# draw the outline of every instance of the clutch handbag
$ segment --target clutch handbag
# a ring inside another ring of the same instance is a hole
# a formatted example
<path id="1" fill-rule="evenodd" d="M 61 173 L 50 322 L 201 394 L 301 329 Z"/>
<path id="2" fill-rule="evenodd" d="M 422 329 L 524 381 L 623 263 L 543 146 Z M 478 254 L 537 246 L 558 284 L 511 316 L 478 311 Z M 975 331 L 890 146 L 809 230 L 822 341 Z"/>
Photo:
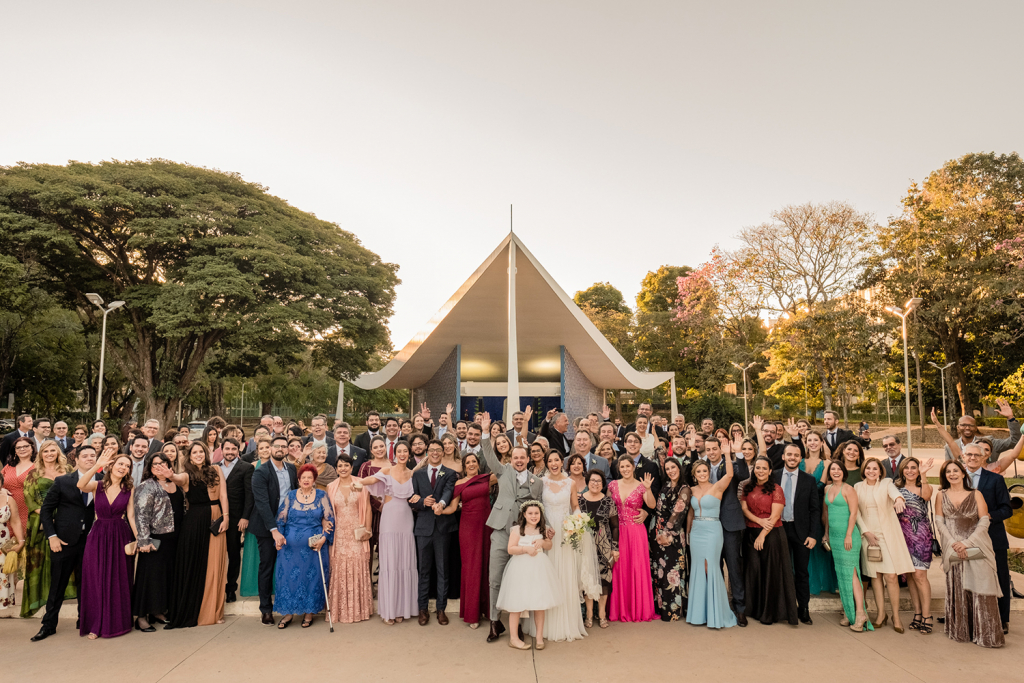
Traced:
<path id="1" fill-rule="evenodd" d="M 966 559 L 962 560 L 956 553 L 953 553 L 950 560 L 953 563 L 957 563 L 965 561 L 970 561 L 980 559 L 982 559 L 984 556 L 980 548 L 976 547 L 966 547 Z"/>
<path id="2" fill-rule="evenodd" d="M 5 551 L 5 559 L 1 569 L 0 570 L 4 574 L 12 574 L 16 573 L 18 566 L 18 554 L 9 551 Z M 13 548 L 13 544 L 9 547 Z"/>
<path id="3" fill-rule="evenodd" d="M 133 541 L 125 546 L 124 548 L 126 555 L 131 556 L 135 555 L 137 550 L 137 542 Z"/>
<path id="4" fill-rule="evenodd" d="M 322 533 L 318 533 L 313 535 L 309 537 L 308 542 L 309 547 L 313 547 L 320 541 L 325 537 Z"/>
<path id="5" fill-rule="evenodd" d="M 869 545 L 867 549 L 867 560 L 873 562 L 882 562 L 882 554 L 880 546 L 876 545 Z"/>
<path id="6" fill-rule="evenodd" d="M 372 535 L 362 524 L 354 529 L 354 536 L 356 541 L 364 541 L 370 538 Z"/>
<path id="7" fill-rule="evenodd" d="M 220 526 L 223 521 L 223 516 L 221 516 L 212 521 L 210 528 L 211 533 L 215 536 L 219 535 L 220 531 Z"/>
<path id="8" fill-rule="evenodd" d="M 831 552 L 831 547 L 828 539 L 827 537 L 822 540 L 822 545 L 823 549 L 827 552 Z"/>

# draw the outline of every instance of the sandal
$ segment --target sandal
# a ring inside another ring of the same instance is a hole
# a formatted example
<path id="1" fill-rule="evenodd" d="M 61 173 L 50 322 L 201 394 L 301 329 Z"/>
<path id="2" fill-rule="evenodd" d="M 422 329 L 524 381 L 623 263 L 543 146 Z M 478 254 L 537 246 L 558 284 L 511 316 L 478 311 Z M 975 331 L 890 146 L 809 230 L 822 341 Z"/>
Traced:
<path id="1" fill-rule="evenodd" d="M 918 630 L 922 622 L 921 621 L 922 615 L 915 612 L 914 618 L 910 624 L 908 628 L 912 630 Z"/>
<path id="2" fill-rule="evenodd" d="M 395 620 L 393 619 L 383 619 L 384 623 L 387 625 L 393 625 L 395 624 Z"/>
<path id="3" fill-rule="evenodd" d="M 585 627 L 589 629 L 593 627 L 593 619 L 591 618 L 586 618 L 584 624 L 585 622 Z"/>
<path id="4" fill-rule="evenodd" d="M 603 628 L 608 628 L 609 624 L 609 620 L 603 617 L 599 617 L 599 624 L 600 628 L 605 629 Z"/>
<path id="5" fill-rule="evenodd" d="M 280 629 L 285 629 L 292 622 L 293 618 L 291 615 L 285 617 L 279 622 L 278 627 Z"/>
<path id="6" fill-rule="evenodd" d="M 309 619 L 304 619 L 301 624 L 302 629 L 303 628 L 307 628 L 311 627 L 313 623 L 313 619 L 311 618 Z"/>
<path id="7" fill-rule="evenodd" d="M 933 630 L 932 617 L 930 616 L 922 619 L 919 625 L 918 629 L 921 634 L 930 634 Z"/>

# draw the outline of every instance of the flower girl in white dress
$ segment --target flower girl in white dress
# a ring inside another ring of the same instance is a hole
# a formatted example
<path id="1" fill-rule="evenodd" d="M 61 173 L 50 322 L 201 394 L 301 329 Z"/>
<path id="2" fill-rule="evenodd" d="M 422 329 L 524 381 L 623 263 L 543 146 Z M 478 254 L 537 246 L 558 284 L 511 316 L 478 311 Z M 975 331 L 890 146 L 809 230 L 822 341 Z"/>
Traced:
<path id="1" fill-rule="evenodd" d="M 535 643 L 538 650 L 544 649 L 544 610 L 560 605 L 554 566 L 544 551 L 552 548 L 552 542 L 544 537 L 547 526 L 544 518 L 543 507 L 539 501 L 531 500 L 522 504 L 517 523 L 510 532 L 508 550 L 510 557 L 504 571 L 497 601 L 497 609 L 509 612 L 510 647 L 527 651 L 531 647 L 517 638 L 519 623 L 522 612 L 531 611 L 536 628 Z"/>

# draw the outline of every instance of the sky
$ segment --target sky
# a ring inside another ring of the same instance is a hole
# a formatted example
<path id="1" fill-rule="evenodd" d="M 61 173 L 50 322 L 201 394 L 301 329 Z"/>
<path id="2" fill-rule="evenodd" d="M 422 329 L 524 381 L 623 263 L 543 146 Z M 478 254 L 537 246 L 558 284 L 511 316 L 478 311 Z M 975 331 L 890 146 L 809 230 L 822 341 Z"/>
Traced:
<path id="1" fill-rule="evenodd" d="M 882 221 L 899 212 L 909 184 L 966 152 L 1022 152 L 1024 99 L 1019 48 L 1024 2 L 1010 1 L 787 2 L 419 1 L 208 0 L 162 3 L 54 1 L 7 3 L 0 26 L 0 61 L 5 65 L 0 110 L 0 164 L 164 158 L 238 173 L 294 205 L 355 234 L 365 246 L 401 268 L 391 332 L 396 350 L 405 345 L 508 233 L 511 204 L 518 236 L 569 294 L 603 280 L 617 286 L 632 306 L 645 273 L 666 264 L 698 266 L 716 245 L 731 250 L 738 230 L 770 220 L 771 212 L 789 204 L 842 200 Z"/>

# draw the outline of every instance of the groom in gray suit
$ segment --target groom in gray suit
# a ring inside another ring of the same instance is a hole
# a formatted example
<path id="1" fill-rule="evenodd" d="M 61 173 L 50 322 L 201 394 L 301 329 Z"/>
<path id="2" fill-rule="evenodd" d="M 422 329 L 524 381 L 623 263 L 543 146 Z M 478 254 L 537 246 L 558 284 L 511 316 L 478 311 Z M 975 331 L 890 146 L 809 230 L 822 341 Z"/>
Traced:
<path id="1" fill-rule="evenodd" d="M 510 531 L 518 519 L 521 504 L 528 500 L 539 500 L 543 487 L 542 480 L 528 472 L 529 455 L 527 449 L 516 445 L 511 452 L 511 463 L 504 466 L 496 456 L 489 438 L 490 417 L 486 413 L 480 421 L 484 437 L 481 441 L 481 449 L 490 472 L 497 476 L 499 491 L 486 524 L 491 529 L 489 567 L 490 607 L 490 631 L 486 641 L 493 642 L 506 630 L 500 620 L 500 612 L 496 605 L 504 569 L 509 559 L 508 548 Z M 548 528 L 548 537 L 553 537 L 553 531 Z"/>

